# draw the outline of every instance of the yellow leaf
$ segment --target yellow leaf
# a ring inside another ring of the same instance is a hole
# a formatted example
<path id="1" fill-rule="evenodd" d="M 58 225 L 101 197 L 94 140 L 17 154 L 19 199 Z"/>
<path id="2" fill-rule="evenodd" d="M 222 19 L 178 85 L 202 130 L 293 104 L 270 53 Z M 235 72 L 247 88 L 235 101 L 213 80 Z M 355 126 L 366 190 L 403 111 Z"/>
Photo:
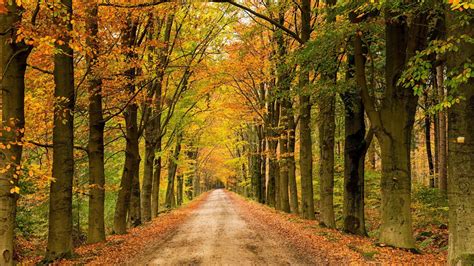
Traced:
<path id="1" fill-rule="evenodd" d="M 14 186 L 16 187 L 13 187 L 10 191 L 11 194 L 20 194 L 20 188 L 18 186 Z"/>

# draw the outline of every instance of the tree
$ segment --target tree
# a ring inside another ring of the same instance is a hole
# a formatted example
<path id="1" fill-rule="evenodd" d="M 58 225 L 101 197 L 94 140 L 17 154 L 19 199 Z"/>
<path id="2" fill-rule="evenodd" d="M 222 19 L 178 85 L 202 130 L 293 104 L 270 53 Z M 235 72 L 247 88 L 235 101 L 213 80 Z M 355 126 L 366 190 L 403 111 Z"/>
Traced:
<path id="1" fill-rule="evenodd" d="M 90 50 L 86 54 L 87 67 L 92 73 L 88 75 L 89 107 L 89 141 L 88 145 L 89 165 L 89 183 L 90 187 L 89 204 L 88 229 L 88 242 L 91 243 L 101 242 L 105 240 L 105 224 L 104 220 L 105 188 L 104 143 L 104 134 L 105 122 L 103 114 L 102 97 L 102 80 L 94 70 L 97 60 L 97 56 L 99 48 L 98 33 L 98 8 L 97 4 L 91 3 L 87 10 L 87 19 L 86 26 L 89 34 L 87 41 Z"/>
<path id="2" fill-rule="evenodd" d="M 474 261 L 474 209 L 474 122 L 474 78 L 470 75 L 465 75 L 473 70 L 474 48 L 473 42 L 474 30 L 472 26 L 473 20 L 472 14 L 464 21 L 462 11 L 457 9 L 448 14 L 447 22 L 448 28 L 448 37 L 459 40 L 458 49 L 449 53 L 447 63 L 449 71 L 456 74 L 450 78 L 451 81 L 460 73 L 461 80 L 456 87 L 450 87 L 449 93 L 456 99 L 460 99 L 459 103 L 454 104 L 448 111 L 449 122 L 448 127 L 449 151 L 448 174 L 449 228 L 450 232 L 449 239 L 449 256 L 448 260 L 451 265 L 472 265 Z"/>
<path id="3" fill-rule="evenodd" d="M 389 245 L 405 248 L 415 248 L 412 229 L 412 221 L 410 208 L 411 200 L 411 177 L 410 152 L 411 138 L 418 98 L 413 92 L 400 84 L 398 79 L 405 68 L 408 61 L 415 53 L 425 47 L 427 34 L 427 14 L 421 7 L 412 14 L 404 14 L 399 10 L 387 8 L 385 12 L 386 59 L 385 64 L 385 87 L 383 101 L 377 111 L 374 101 L 371 97 L 365 82 L 362 88 L 362 99 L 381 149 L 382 171 L 381 189 L 382 193 L 382 222 L 380 230 L 380 241 Z M 362 51 L 362 41 L 356 44 L 356 74 L 365 79 L 365 70 Z M 407 7 L 408 3 L 403 3 L 402 8 Z"/>
<path id="4" fill-rule="evenodd" d="M 26 46 L 24 42 L 16 42 L 17 36 L 17 28 L 22 18 L 22 9 L 14 2 L 0 3 L 0 22 L 0 71 L 1 75 L 0 82 L 0 187 L 0 229 L 0 252 L 2 255 L 0 259 L 0 265 L 14 265 L 14 233 L 16 213 L 16 204 L 19 192 L 17 187 L 20 174 L 20 167 L 23 149 L 21 143 L 23 137 L 25 120 L 24 115 L 25 72 L 27 64 L 27 59 L 30 52 L 30 47 Z"/>
<path id="5" fill-rule="evenodd" d="M 72 234 L 72 194 L 74 171 L 74 157 L 73 153 L 74 145 L 74 119 L 73 115 L 75 103 L 74 64 L 73 49 L 69 46 L 70 36 L 66 33 L 56 45 L 57 51 L 54 56 L 54 72 L 55 90 L 54 92 L 55 100 L 53 138 L 53 168 L 52 173 L 54 179 L 50 187 L 49 224 L 48 242 L 45 260 L 50 261 L 65 257 L 70 257 L 73 251 Z M 61 0 L 59 7 L 54 16 L 54 23 L 64 32 L 69 32 L 73 29 L 71 23 L 73 12 L 72 0 Z"/>
<path id="6" fill-rule="evenodd" d="M 138 113 L 138 105 L 134 102 L 127 105 L 124 115 L 126 124 L 126 155 L 123 173 L 115 209 L 114 222 L 114 233 L 119 234 L 125 234 L 127 229 L 127 214 L 129 210 L 134 176 L 138 175 L 139 151 L 139 139 L 137 119 Z M 123 39 L 123 44 L 130 49 L 126 56 L 129 63 L 136 55 L 133 50 L 133 47 L 136 41 L 137 23 L 131 19 L 129 13 L 127 21 L 127 26 L 124 30 Z M 133 66 L 126 71 L 127 83 L 126 88 L 131 97 L 135 92 L 135 86 L 136 68 Z M 131 221 L 134 223 L 137 221 Z"/>
<path id="7" fill-rule="evenodd" d="M 355 87 L 341 94 L 345 109 L 345 122 L 344 127 L 345 131 L 344 154 L 344 202 L 343 207 L 344 231 L 355 234 L 366 236 L 367 234 L 365 225 L 364 196 L 365 156 L 370 144 L 373 135 L 370 131 L 366 138 L 365 110 L 360 93 L 360 89 L 363 84 L 363 80 L 359 75 L 355 83 Z M 347 77 L 351 79 L 354 78 L 355 66 L 355 55 L 350 55 L 348 61 L 348 70 Z M 355 47 L 362 48 L 361 42 L 361 38 L 357 33 L 353 38 L 356 43 Z M 359 59 L 365 68 L 365 58 L 360 58 L 364 53 L 357 50 Z"/>
<path id="8" fill-rule="evenodd" d="M 177 164 L 181 150 L 183 137 L 181 132 L 180 131 L 176 137 L 176 144 L 175 148 L 173 152 L 170 156 L 169 158 L 168 177 L 168 183 L 166 192 L 165 205 L 167 209 L 176 207 L 175 186 L 175 179 L 177 171 L 178 166 Z"/>
<path id="9" fill-rule="evenodd" d="M 299 98 L 299 103 L 300 121 L 299 125 L 300 139 L 300 160 L 302 209 L 302 217 L 306 219 L 315 219 L 313 193 L 312 171 L 313 167 L 312 152 L 311 127 L 311 106 L 310 97 L 305 90 L 309 84 L 309 73 L 303 69 L 299 77 L 299 89 L 301 90 Z M 310 39 L 311 31 L 311 0 L 301 0 L 300 8 L 301 14 L 301 39 L 304 44 Z"/>
<path id="10" fill-rule="evenodd" d="M 335 221 L 334 204 L 333 198 L 334 190 L 334 156 L 335 134 L 336 125 L 335 122 L 335 108 L 336 104 L 335 93 L 331 89 L 333 88 L 328 88 L 320 94 L 320 99 L 318 99 L 319 114 L 318 121 L 319 136 L 320 158 L 319 166 L 320 182 L 320 224 L 327 227 L 332 228 L 336 227 Z M 323 79 L 327 81 L 328 86 L 334 85 L 337 80 L 337 67 L 334 66 L 322 73 Z M 336 22 L 336 17 L 332 9 L 336 2 L 335 0 L 328 0 L 326 3 L 328 8 L 326 21 L 329 24 Z M 329 60 L 337 63 L 337 54 L 334 48 L 329 51 L 330 56 Z"/>

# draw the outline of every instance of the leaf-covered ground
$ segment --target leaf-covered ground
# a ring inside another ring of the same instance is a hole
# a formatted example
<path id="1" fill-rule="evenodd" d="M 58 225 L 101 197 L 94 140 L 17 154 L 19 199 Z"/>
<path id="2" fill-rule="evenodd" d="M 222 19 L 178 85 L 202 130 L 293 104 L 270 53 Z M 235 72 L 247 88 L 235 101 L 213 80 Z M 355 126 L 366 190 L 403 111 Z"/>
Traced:
<path id="1" fill-rule="evenodd" d="M 106 242 L 96 244 L 79 246 L 75 250 L 76 253 L 73 259 L 60 261 L 56 264 L 66 265 L 79 264 L 106 265 L 121 264 L 126 263 L 146 253 L 154 244 L 159 242 L 174 232 L 208 196 L 207 192 L 198 198 L 186 205 L 178 209 L 162 214 L 151 222 L 142 226 L 135 228 L 129 230 L 128 234 L 122 235 L 112 235 L 108 237 Z M 41 261 L 41 256 L 22 257 L 21 264 L 35 264 Z M 32 248 L 39 248 L 37 246 Z"/>
<path id="2" fill-rule="evenodd" d="M 309 254 L 323 264 L 341 265 L 354 264 L 381 264 L 385 265 L 389 264 L 404 265 L 445 265 L 447 255 L 445 251 L 435 254 L 414 254 L 404 250 L 387 247 L 381 247 L 377 245 L 375 239 L 355 236 L 343 233 L 339 231 L 320 227 L 316 221 L 312 221 L 304 220 L 295 215 L 279 212 L 267 206 L 251 201 L 245 199 L 233 193 L 229 193 L 231 199 L 235 202 L 239 212 L 250 225 L 256 227 L 261 231 L 271 231 L 279 234 L 288 241 L 288 244 L 292 245 L 302 254 Z"/>
<path id="3" fill-rule="evenodd" d="M 385 265 L 389 264 L 404 265 L 446 265 L 446 251 L 429 254 L 414 254 L 404 250 L 387 247 L 382 247 L 376 244 L 376 239 L 360 237 L 346 234 L 339 231 L 320 227 L 316 221 L 304 220 L 295 215 L 283 213 L 261 204 L 251 201 L 231 192 L 226 192 L 238 214 L 256 231 L 260 232 L 264 236 L 278 237 L 295 252 L 306 257 L 310 257 L 319 264 L 340 265 L 352 264 L 357 265 L 366 264 Z M 125 235 L 115 235 L 107 237 L 107 242 L 91 245 L 84 245 L 77 248 L 74 259 L 59 261 L 58 264 L 79 264 L 106 265 L 129 263 L 156 250 L 158 246 L 172 236 L 183 223 L 188 220 L 190 216 L 208 197 L 207 193 L 197 199 L 180 208 L 161 215 L 153 221 L 143 226 L 132 229 Z M 32 264 L 37 263 L 41 260 L 40 256 L 23 257 L 21 264 Z M 31 248 L 35 246 L 31 244 Z"/>

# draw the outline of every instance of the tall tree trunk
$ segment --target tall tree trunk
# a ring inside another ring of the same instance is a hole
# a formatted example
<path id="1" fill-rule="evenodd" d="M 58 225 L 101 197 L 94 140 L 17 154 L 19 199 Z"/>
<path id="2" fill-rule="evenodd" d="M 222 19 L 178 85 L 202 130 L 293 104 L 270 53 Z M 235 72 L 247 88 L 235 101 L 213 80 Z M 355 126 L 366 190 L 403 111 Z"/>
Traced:
<path id="1" fill-rule="evenodd" d="M 299 100 L 300 108 L 300 131 L 300 161 L 301 183 L 302 205 L 302 217 L 306 219 L 315 219 L 313 194 L 312 163 L 313 163 L 312 156 L 311 121 L 311 104 L 310 97 L 307 91 L 309 83 L 309 75 L 308 71 L 304 69 L 300 69 L 299 89 L 301 90 Z M 310 39 L 311 29 L 311 0 L 301 0 L 301 39 L 305 44 Z"/>
<path id="2" fill-rule="evenodd" d="M 133 170 L 131 195 L 130 199 L 129 214 L 129 222 L 132 228 L 141 225 L 141 196 L 140 192 L 139 171 L 140 167 L 139 144 L 139 138 L 137 133 L 137 139 L 133 141 L 133 149 L 135 154 L 136 154 L 134 167 Z"/>
<path id="3" fill-rule="evenodd" d="M 256 200 L 260 201 L 262 195 L 261 194 L 261 157 L 259 153 L 259 148 L 260 144 L 259 133 L 258 131 L 259 129 L 258 125 L 251 125 L 250 139 L 251 151 L 250 160 L 251 164 L 250 167 L 251 171 L 252 193 Z"/>
<path id="4" fill-rule="evenodd" d="M 260 159 L 261 165 L 260 163 L 261 183 L 261 198 L 260 203 L 267 203 L 266 200 L 266 193 L 267 189 L 266 182 L 266 174 L 267 170 L 266 163 L 266 157 L 265 153 L 266 149 L 266 143 L 265 130 L 264 126 L 259 126 L 259 153 Z"/>
<path id="5" fill-rule="evenodd" d="M 181 149 L 181 145 L 182 137 L 181 133 L 178 133 L 175 150 L 174 151 L 172 155 L 170 156 L 168 170 L 168 184 L 166 194 L 166 200 L 165 205 L 167 209 L 173 208 L 176 206 L 174 186 L 175 182 L 175 178 L 177 171 L 177 160 L 178 160 Z"/>
<path id="6" fill-rule="evenodd" d="M 193 198 L 194 198 L 198 197 L 201 193 L 200 180 L 200 178 L 198 170 L 198 160 L 199 152 L 197 149 L 194 154 L 193 173 L 192 185 L 193 187 Z"/>
<path id="7" fill-rule="evenodd" d="M 125 234 L 127 227 L 127 213 L 129 212 L 133 178 L 137 169 L 136 165 L 138 164 L 137 157 L 139 156 L 136 147 L 138 147 L 138 139 L 137 116 L 137 104 L 130 104 L 124 114 L 126 122 L 126 154 L 124 167 L 119 191 L 116 204 L 114 219 L 114 233 L 119 234 Z"/>
<path id="8" fill-rule="evenodd" d="M 183 176 L 184 175 L 180 174 L 178 175 L 177 176 L 177 206 L 181 206 L 183 202 L 184 188 L 183 180 Z"/>
<path id="9" fill-rule="evenodd" d="M 318 121 L 319 131 L 320 159 L 320 165 L 319 169 L 320 179 L 320 224 L 326 227 L 335 228 L 335 217 L 333 201 L 334 185 L 334 160 L 335 126 L 335 98 L 333 94 L 324 98 L 321 103 L 319 108 L 320 112 Z"/>
<path id="10" fill-rule="evenodd" d="M 296 130 L 296 124 L 294 120 L 293 109 L 292 105 L 289 110 L 290 111 L 289 120 L 288 148 L 288 177 L 289 181 L 290 199 L 290 204 L 291 212 L 295 214 L 299 214 L 299 208 L 296 175 L 295 150 L 296 142 L 295 138 Z"/>
<path id="11" fill-rule="evenodd" d="M 22 43 L 11 42 L 11 40 L 16 40 L 17 29 L 15 27 L 21 20 L 21 9 L 17 6 L 15 0 L 10 4 L 4 3 L 7 9 L 5 13 L 0 13 L 0 32 L 8 34 L 0 34 L 0 72 L 3 76 L 0 80 L 0 144 L 3 148 L 10 144 L 11 149 L 0 149 L 0 169 L 5 169 L 10 168 L 6 171 L 0 171 L 0 265 L 14 265 L 13 255 L 14 253 L 14 231 L 16 215 L 16 202 L 18 197 L 15 189 L 18 183 L 15 170 L 21 163 L 22 150 L 22 146 L 17 144 L 21 142 L 25 122 L 24 113 L 24 97 L 25 85 L 24 80 L 27 60 L 30 50 L 27 46 Z"/>
<path id="12" fill-rule="evenodd" d="M 104 215 L 105 193 L 104 146 L 104 131 L 105 123 L 103 115 L 102 98 L 102 81 L 94 71 L 94 66 L 97 60 L 98 45 L 97 41 L 98 27 L 98 7 L 96 3 L 91 3 L 87 10 L 87 20 L 86 24 L 89 34 L 87 38 L 87 43 L 90 50 L 86 56 L 87 67 L 91 72 L 88 77 L 89 105 L 89 140 L 88 144 L 89 166 L 89 182 L 90 190 L 89 194 L 88 237 L 88 243 L 95 243 L 105 241 L 105 228 Z"/>
<path id="13" fill-rule="evenodd" d="M 138 106 L 134 101 L 128 105 L 124 113 L 126 128 L 126 141 L 125 160 L 123 172 L 120 185 L 120 189 L 118 193 L 114 217 L 114 233 L 119 234 L 125 234 L 127 227 L 127 214 L 130 208 L 130 202 L 132 190 L 133 179 L 137 168 L 139 155 L 138 146 L 138 140 L 139 138 L 137 121 L 138 111 Z M 127 22 L 128 27 L 123 35 L 123 44 L 131 48 L 135 42 L 137 27 L 136 23 L 129 18 L 128 17 Z M 135 90 L 135 84 L 136 68 L 131 68 L 124 73 L 128 79 L 127 89 L 129 92 L 131 98 Z M 131 60 L 136 54 L 131 50 L 127 55 L 127 60 Z"/>
<path id="14" fill-rule="evenodd" d="M 335 94 L 331 91 L 322 92 L 322 99 L 319 100 L 319 117 L 318 121 L 319 135 L 320 157 L 319 169 L 320 179 L 320 224 L 327 227 L 332 228 L 336 227 L 335 221 L 334 204 L 333 196 L 334 192 L 334 157 L 335 135 L 336 126 L 335 121 Z M 327 0 L 328 9 L 327 22 L 329 24 L 335 22 L 336 17 L 331 7 L 336 4 L 336 0 Z M 337 77 L 337 72 L 332 73 L 324 73 L 324 78 L 328 81 L 336 81 Z M 337 55 L 335 50 L 328 51 L 333 57 L 334 64 L 337 62 Z"/>
<path id="15" fill-rule="evenodd" d="M 161 151 L 162 125 L 161 121 L 162 105 L 162 90 L 164 74 L 168 58 L 168 45 L 170 38 L 174 17 L 173 14 L 167 18 L 163 40 L 164 46 L 159 48 L 151 47 L 149 52 L 152 54 L 158 53 L 158 62 L 150 62 L 157 63 L 155 68 L 156 74 L 156 80 L 152 82 L 150 95 L 153 99 L 153 103 L 149 110 L 152 116 L 151 121 L 145 126 L 145 158 L 144 173 L 142 191 L 142 217 L 143 221 L 149 221 L 152 217 L 156 217 L 158 213 L 159 190 L 161 165 L 161 158 L 156 159 L 155 151 Z M 163 25 L 162 20 L 154 21 L 149 34 L 151 39 L 159 37 Z M 150 56 L 151 60 L 154 57 Z"/>
<path id="16" fill-rule="evenodd" d="M 449 219 L 449 237 L 448 262 L 451 265 L 474 265 L 474 118 L 474 78 L 471 76 L 468 80 L 450 93 L 453 97 L 462 97 L 460 103 L 454 104 L 448 111 L 449 122 L 448 124 L 449 146 L 449 176 L 448 183 Z M 462 41 L 459 45 L 459 52 L 448 55 L 448 67 L 450 70 L 455 69 L 463 69 L 464 63 L 474 60 L 474 46 L 472 42 Z M 471 37 L 474 36 L 474 28 L 471 26 L 474 21 L 471 16 L 469 23 L 464 23 L 462 27 L 451 28 L 451 26 L 460 25 L 458 18 L 465 15 L 455 14 L 462 11 L 451 11 L 455 12 L 448 15 L 447 19 L 449 27 L 448 31 L 449 37 L 457 38 L 464 34 Z"/>
<path id="17" fill-rule="evenodd" d="M 288 155 L 288 130 L 286 130 L 288 122 L 288 115 L 287 108 L 288 104 L 282 104 L 281 115 L 280 121 L 282 125 L 280 128 L 284 128 L 280 135 L 280 146 L 279 144 L 280 150 L 280 179 L 279 191 L 280 197 L 280 209 L 285 212 L 290 212 L 289 197 L 289 178 Z"/>
<path id="18" fill-rule="evenodd" d="M 277 157 L 278 138 L 277 129 L 279 117 L 279 104 L 275 97 L 274 92 L 270 92 L 268 96 L 269 100 L 268 111 L 267 136 L 268 150 L 267 154 L 269 159 L 269 176 L 268 187 L 267 202 L 269 206 L 276 207 L 278 210 L 280 204 L 278 195 L 279 179 L 279 167 Z"/>
<path id="19" fill-rule="evenodd" d="M 141 200 L 142 214 L 142 221 L 146 222 L 150 221 L 152 217 L 152 205 L 153 179 L 154 174 L 153 172 L 155 164 L 155 152 L 156 144 L 153 140 L 155 131 L 155 125 L 153 125 L 154 121 L 149 121 L 149 125 L 146 126 L 145 131 L 145 155 L 144 170 L 143 179 Z"/>
<path id="20" fill-rule="evenodd" d="M 261 146 L 262 140 L 260 131 L 262 126 L 258 124 L 255 128 L 255 140 L 256 152 L 254 156 L 255 160 L 255 167 L 256 177 L 255 175 L 256 189 L 255 187 L 256 198 L 258 202 L 263 203 L 264 201 L 264 190 L 262 187 L 265 185 L 261 182 L 265 180 L 264 177 L 262 179 L 262 175 L 264 175 L 264 172 L 262 172 L 262 153 Z"/>
<path id="21" fill-rule="evenodd" d="M 439 146 L 438 150 L 439 166 L 439 189 L 446 194 L 447 190 L 447 143 L 447 126 L 446 111 L 442 110 L 438 113 L 438 117 L 439 121 L 438 124 L 439 128 L 438 132 L 439 136 Z M 445 97 L 444 78 L 444 63 L 436 67 L 436 82 L 439 100 L 443 102 Z"/>
<path id="22" fill-rule="evenodd" d="M 382 169 L 381 188 L 382 207 L 381 205 L 382 222 L 380 230 L 380 241 L 391 246 L 406 248 L 414 248 L 415 244 L 413 236 L 411 210 L 411 180 L 410 149 L 418 97 L 410 90 L 398 84 L 398 78 L 404 69 L 409 58 L 414 55 L 416 51 L 425 48 L 427 37 L 427 14 L 417 12 L 411 21 L 397 13 L 386 9 L 386 22 L 385 26 L 386 32 L 386 56 L 385 73 L 386 84 L 384 100 L 379 111 L 376 111 L 375 106 L 366 86 L 362 89 L 363 101 L 377 137 L 381 148 Z M 357 37 L 356 54 L 356 75 L 360 75 L 365 81 L 365 71 L 363 67 L 362 50 L 362 41 Z"/>
<path id="23" fill-rule="evenodd" d="M 70 257 L 73 251 L 72 236 L 72 194 L 74 170 L 73 139 L 74 141 L 73 127 L 74 123 L 73 116 L 75 100 L 74 79 L 74 70 L 73 51 L 69 46 L 70 36 L 63 36 L 64 45 L 55 44 L 58 51 L 54 57 L 54 71 L 55 89 L 54 94 L 56 101 L 54 111 L 53 146 L 53 165 L 52 175 L 54 179 L 50 187 L 49 226 L 48 241 L 46 255 L 46 260 L 53 260 L 65 257 Z M 72 29 L 72 0 L 60 0 L 61 15 L 54 18 L 55 23 L 62 25 L 69 33 Z"/>
<path id="24" fill-rule="evenodd" d="M 277 57 L 276 61 L 277 85 L 280 102 L 280 110 L 278 130 L 279 134 L 280 162 L 279 160 L 279 189 L 278 193 L 280 202 L 277 205 L 279 209 L 285 212 L 290 212 L 289 195 L 289 176 L 288 153 L 289 120 L 294 118 L 289 116 L 289 109 L 291 108 L 290 91 L 290 87 L 291 81 L 290 74 L 286 65 L 285 59 L 287 55 L 287 50 L 283 33 L 278 29 L 274 34 L 277 44 Z M 279 15 L 279 22 L 282 26 L 285 22 L 285 11 L 281 5 Z"/>
<path id="25" fill-rule="evenodd" d="M 159 212 L 159 194 L 160 190 L 161 172 L 161 165 L 162 161 L 161 154 L 159 157 L 155 159 L 154 166 L 154 170 L 153 179 L 151 204 L 152 212 L 152 217 L 154 218 L 158 216 Z M 157 147 L 156 151 L 160 153 L 161 153 L 161 140 L 159 140 L 156 147 Z"/>
<path id="26" fill-rule="evenodd" d="M 369 145 L 365 138 L 366 131 L 365 118 L 365 109 L 360 94 L 360 85 L 356 79 L 356 86 L 353 91 L 346 92 L 341 95 L 345 108 L 345 124 L 344 161 L 344 198 L 343 207 L 344 231 L 354 234 L 366 236 L 364 205 L 364 186 L 365 164 L 365 155 Z M 348 78 L 353 78 L 354 74 L 354 57 L 352 54 L 349 58 L 349 63 Z"/>
<path id="27" fill-rule="evenodd" d="M 424 120 L 425 124 L 425 144 L 427 153 L 427 157 L 429 170 L 429 181 L 430 187 L 435 187 L 434 171 L 434 167 L 432 151 L 431 144 L 431 119 L 430 115 L 426 112 Z M 429 101 L 428 99 L 429 97 L 427 91 L 425 94 L 425 105 L 427 109 L 429 105 Z"/>

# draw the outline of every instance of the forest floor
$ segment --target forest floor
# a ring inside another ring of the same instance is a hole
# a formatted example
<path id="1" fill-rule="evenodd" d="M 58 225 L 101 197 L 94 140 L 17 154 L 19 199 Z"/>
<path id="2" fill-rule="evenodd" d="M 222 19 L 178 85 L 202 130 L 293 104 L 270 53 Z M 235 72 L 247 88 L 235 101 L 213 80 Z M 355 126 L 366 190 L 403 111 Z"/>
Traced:
<path id="1" fill-rule="evenodd" d="M 107 242 L 91 245 L 86 245 L 76 248 L 76 255 L 73 259 L 61 261 L 57 264 L 112 264 L 149 265 L 158 264 L 163 265 L 262 265 L 280 265 L 284 264 L 301 265 L 387 265 L 446 265 L 446 252 L 423 254 L 414 254 L 407 251 L 378 245 L 375 239 L 345 234 L 339 231 L 320 227 L 316 221 L 303 220 L 296 215 L 283 213 L 225 190 L 215 190 L 201 196 L 185 206 L 161 215 L 155 220 L 140 227 L 131 229 L 128 235 L 112 236 L 108 237 Z M 40 258 L 30 258 L 22 261 L 23 264 L 37 263 Z"/>

